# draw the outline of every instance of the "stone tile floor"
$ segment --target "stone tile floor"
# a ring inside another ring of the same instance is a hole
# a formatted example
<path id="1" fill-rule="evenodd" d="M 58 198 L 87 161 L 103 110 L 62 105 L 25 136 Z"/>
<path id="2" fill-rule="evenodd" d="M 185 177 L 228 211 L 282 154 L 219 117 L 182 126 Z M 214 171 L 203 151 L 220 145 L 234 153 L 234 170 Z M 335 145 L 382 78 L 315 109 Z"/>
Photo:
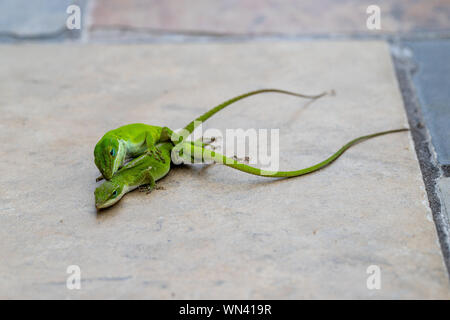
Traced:
<path id="1" fill-rule="evenodd" d="M 22 0 L 0 0 L 0 43 L 21 47 L 25 43 L 57 42 L 62 49 L 55 48 L 50 55 L 66 54 L 64 46 L 85 43 L 199 43 L 230 43 L 232 49 L 236 42 L 275 42 L 282 41 L 297 42 L 338 39 L 357 40 L 379 39 L 389 44 L 415 148 L 443 256 L 443 262 L 450 266 L 450 249 L 448 216 L 450 193 L 447 180 L 450 175 L 448 159 L 449 149 L 448 138 L 450 120 L 448 95 L 449 79 L 446 71 L 449 67 L 447 56 L 450 38 L 450 3 L 444 0 L 424 1 L 371 1 L 367 4 L 356 0 L 342 1 L 321 0 L 312 2 L 291 0 L 282 2 L 264 1 L 201 1 L 202 5 L 185 7 L 185 2 L 132 0 L 128 1 L 102 0 L 69 1 L 55 0 L 26 1 Z M 434 280 L 424 277 L 414 289 L 404 284 L 396 287 L 402 290 L 385 292 L 384 297 L 444 297 L 448 280 L 443 280 L 437 264 L 419 267 L 431 273 Z M 274 297 L 334 297 L 333 292 L 316 290 L 312 278 L 301 277 L 293 282 L 310 290 L 301 296 L 292 285 L 279 285 Z M 80 5 L 83 19 L 81 31 L 65 29 L 66 6 L 73 3 Z M 377 4 L 381 7 L 382 30 L 370 31 L 365 27 L 366 9 L 368 4 Z M 52 79 L 36 72 L 21 85 L 26 92 L 41 94 L 40 86 Z M 86 283 L 111 283 L 124 276 L 120 273 L 110 275 L 98 274 Z M 162 296 L 161 288 L 168 284 L 161 280 L 152 280 L 161 290 L 141 288 L 133 294 L 153 292 L 149 297 Z M 25 117 L 16 118 L 10 109 L 2 124 L 6 135 L 13 121 L 27 121 Z M 1 289 L 2 297 L 20 297 L 25 295 L 23 289 L 27 284 L 16 284 L 8 295 Z M 2 82 L 4 101 L 21 91 Z M 353 288 L 346 297 L 374 297 L 378 295 Z M 136 96 L 126 96 L 122 103 L 135 99 L 138 105 L 152 98 L 136 92 Z M 125 286 L 122 297 L 130 297 L 133 286 L 144 282 L 135 279 Z M 248 297 L 270 297 L 267 290 L 260 288 Z M 94 76 L 86 79 L 94 91 L 100 90 Z M 29 292 L 36 294 L 42 287 L 31 278 L 27 281 L 35 288 Z M 65 296 L 68 292 L 49 290 L 49 297 Z M 0 60 L 8 60 L 7 50 L 0 49 Z M 11 266 L 2 264 L 4 281 Z M 2 217 L 9 216 L 7 203 L 2 209 Z M 52 69 L 50 63 L 49 68 L 58 76 L 64 67 Z M 55 254 L 55 250 L 42 251 L 44 257 Z M 270 282 L 264 282 L 265 289 L 276 287 Z M 211 104 L 220 96 L 211 93 Z M 220 88 L 220 80 L 216 78 L 211 82 Z M 48 98 L 60 95 L 61 91 L 54 91 Z M 104 122 L 105 130 L 116 124 Z M 184 106 L 186 99 L 187 91 L 179 104 Z M 339 292 L 339 283 L 335 283 L 334 293 Z M 179 84 L 172 91 L 185 90 Z M 182 296 L 187 297 L 179 286 L 175 285 Z M 56 286 L 58 282 L 49 277 L 48 281 Z M 11 229 L 20 228 L 22 224 L 16 223 Z M 49 225 L 46 232 L 55 235 Z M 28 50 L 39 52 L 40 46 Z M 445 282 L 444 287 L 437 286 L 438 282 Z M 130 203 L 140 196 L 133 195 Z M 360 252 L 354 257 L 367 256 Z M 137 257 L 143 255 L 133 249 Z M 5 199 L 5 188 L 0 194 Z M 49 247 L 59 244 L 48 242 Z M 348 239 L 359 239 L 354 235 Z M 60 100 L 63 105 L 69 102 Z M 148 277 L 152 273 L 143 273 Z M 168 87 L 174 84 L 167 82 Z"/>
<path id="2" fill-rule="evenodd" d="M 125 2 L 120 0 L 96 0 L 93 12 L 93 21 L 92 26 L 94 30 L 106 28 L 139 28 L 152 30 L 184 33 L 249 34 L 265 34 L 302 35 L 352 33 L 367 33 L 366 22 L 366 10 L 369 5 L 378 5 L 382 9 L 383 19 L 383 29 L 379 32 L 386 33 L 433 31 L 449 31 L 450 2 L 443 0 L 416 1 L 412 0 L 385 0 L 369 1 L 351 0 L 343 1 L 325 0 L 307 1 L 291 0 L 281 1 L 229 0 L 221 1 L 199 0 L 194 7 L 189 1 L 167 0 L 163 1 L 153 0 L 130 0 Z"/>

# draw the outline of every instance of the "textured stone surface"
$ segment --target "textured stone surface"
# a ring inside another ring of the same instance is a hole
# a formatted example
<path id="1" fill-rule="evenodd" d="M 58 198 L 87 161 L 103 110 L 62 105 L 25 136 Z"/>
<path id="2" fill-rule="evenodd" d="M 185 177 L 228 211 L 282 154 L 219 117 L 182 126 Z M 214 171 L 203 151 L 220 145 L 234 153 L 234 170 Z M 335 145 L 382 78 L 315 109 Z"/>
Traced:
<path id="1" fill-rule="evenodd" d="M 327 0 L 306 1 L 300 0 L 273 1 L 267 0 L 227 0 L 221 1 L 201 0 L 194 3 L 187 1 L 167 0 L 163 1 L 153 0 L 96 0 L 93 18 L 93 28 L 147 28 L 164 31 L 220 33 L 252 34 L 279 33 L 293 35 L 343 33 L 358 33 L 375 34 L 392 32 L 450 31 L 450 3 L 446 0 L 429 0 L 425 1 L 403 0 L 386 0 L 367 2 L 352 0 L 341 1 Z M 366 24 L 367 17 L 366 10 L 368 6 L 374 4 L 381 8 L 381 24 L 382 30 L 374 32 L 367 29 Z"/>
<path id="2" fill-rule="evenodd" d="M 442 203 L 444 211 L 445 210 L 447 217 L 448 220 L 450 220 L 450 178 L 440 178 L 438 182 L 439 193 Z"/>
<path id="3" fill-rule="evenodd" d="M 120 125 L 137 121 L 178 128 L 223 99 L 255 88 L 276 87 L 313 93 L 334 89 L 338 94 L 309 104 L 296 98 L 273 95 L 254 97 L 231 107 L 206 123 L 208 128 L 280 128 L 281 169 L 299 168 L 320 161 L 351 138 L 375 131 L 406 126 L 406 120 L 387 45 L 379 42 L 267 43 L 172 45 L 104 46 L 3 46 L 0 51 L 0 80 L 2 84 L 0 130 L 2 165 L 0 169 L 0 298 L 7 298 L 315 298 L 449 298 L 449 285 L 423 188 L 423 183 L 408 132 L 386 136 L 362 143 L 350 150 L 333 165 L 315 174 L 288 180 L 272 180 L 250 176 L 221 166 L 177 167 L 159 184 L 165 188 L 147 195 L 137 192 L 130 193 L 115 207 L 100 214 L 95 212 L 93 194 L 97 172 L 93 162 L 93 147 L 103 133 Z M 66 290 L 66 267 L 79 264 L 82 274 L 82 290 Z M 381 268 L 382 290 L 368 290 L 366 268 L 375 264 Z"/>
<path id="4" fill-rule="evenodd" d="M 436 153 L 438 162 L 442 165 L 450 165 L 450 93 L 449 89 L 450 85 L 450 63 L 449 59 L 450 55 L 450 41 L 446 40 L 435 40 L 433 41 L 426 41 L 410 42 L 406 44 L 413 51 L 413 57 L 417 65 L 417 70 L 414 76 L 414 80 L 418 93 L 427 127 L 428 127 Z"/>
<path id="5" fill-rule="evenodd" d="M 66 27 L 66 20 L 69 16 L 66 12 L 68 6 L 74 4 L 79 5 L 83 10 L 86 0 L 35 0 L 31 1 L 27 0 L 0 0 L 0 40 L 10 40 L 23 38 L 30 39 L 39 39 L 73 37 L 77 37 L 81 34 L 79 30 L 68 30 Z M 84 11 L 82 11 L 80 16 L 84 17 Z"/>

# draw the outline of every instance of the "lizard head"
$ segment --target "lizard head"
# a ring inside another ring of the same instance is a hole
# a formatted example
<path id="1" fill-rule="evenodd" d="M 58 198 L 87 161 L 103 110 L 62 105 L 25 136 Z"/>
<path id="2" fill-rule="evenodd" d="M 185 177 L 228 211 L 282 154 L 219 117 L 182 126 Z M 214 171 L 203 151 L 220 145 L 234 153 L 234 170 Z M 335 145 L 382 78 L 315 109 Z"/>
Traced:
<path id="1" fill-rule="evenodd" d="M 105 135 L 96 145 L 94 151 L 95 163 L 97 167 L 100 171 L 105 179 L 110 180 L 114 174 L 120 167 L 124 162 L 126 154 L 126 149 L 124 145 L 118 138 Z"/>
<path id="2" fill-rule="evenodd" d="M 105 181 L 103 184 L 96 188 L 95 193 L 94 191 L 95 197 L 95 204 L 97 209 L 101 209 L 109 207 L 113 205 L 119 201 L 123 196 L 126 192 L 125 186 L 114 182 L 109 181 Z"/>

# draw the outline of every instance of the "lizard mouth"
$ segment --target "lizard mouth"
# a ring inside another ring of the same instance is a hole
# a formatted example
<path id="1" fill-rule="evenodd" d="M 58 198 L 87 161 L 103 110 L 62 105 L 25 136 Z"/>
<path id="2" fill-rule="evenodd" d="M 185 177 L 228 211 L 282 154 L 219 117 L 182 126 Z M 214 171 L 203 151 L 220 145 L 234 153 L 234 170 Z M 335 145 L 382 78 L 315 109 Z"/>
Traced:
<path id="1" fill-rule="evenodd" d="M 118 199 L 111 199 L 107 201 L 102 203 L 96 203 L 95 205 L 97 210 L 99 210 L 107 208 L 113 205 L 117 202 L 118 202 Z"/>
<path id="2" fill-rule="evenodd" d="M 115 203 L 120 200 L 115 201 L 109 200 L 108 201 L 101 203 L 96 203 L 95 206 L 97 209 L 98 210 L 105 209 L 110 207 L 115 204 Z"/>
<path id="3" fill-rule="evenodd" d="M 104 205 L 106 204 L 96 204 L 95 206 L 97 210 L 100 210 L 106 208 L 108 207 Z"/>
<path id="4" fill-rule="evenodd" d="M 120 194 L 116 197 L 115 198 L 111 198 L 103 202 L 96 202 L 95 207 L 96 205 L 97 210 L 104 209 L 114 205 L 115 204 L 120 201 L 123 196 L 128 192 L 129 188 L 128 188 L 125 186 L 122 190 Z"/>

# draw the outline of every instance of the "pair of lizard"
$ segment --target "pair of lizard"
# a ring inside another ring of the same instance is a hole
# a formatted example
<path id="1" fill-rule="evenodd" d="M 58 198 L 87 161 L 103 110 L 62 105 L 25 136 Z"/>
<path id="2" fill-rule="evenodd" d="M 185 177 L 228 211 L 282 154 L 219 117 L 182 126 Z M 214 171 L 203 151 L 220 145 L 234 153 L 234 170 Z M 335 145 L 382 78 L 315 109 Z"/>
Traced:
<path id="1" fill-rule="evenodd" d="M 154 189 L 157 181 L 165 176 L 170 171 L 171 159 L 176 158 L 185 162 L 200 161 L 213 161 L 250 174 L 267 177 L 295 177 L 316 171 L 328 165 L 335 160 L 353 145 L 361 141 L 382 135 L 396 132 L 407 131 L 405 128 L 385 131 L 363 136 L 352 140 L 346 144 L 328 158 L 317 164 L 307 168 L 291 171 L 266 171 L 247 165 L 205 148 L 207 144 L 198 141 L 194 142 L 185 140 L 195 129 L 198 125 L 229 105 L 235 102 L 253 95 L 270 92 L 285 94 L 304 98 L 317 99 L 327 94 L 326 92 L 318 95 L 306 95 L 278 89 L 262 89 L 243 94 L 226 101 L 213 108 L 191 122 L 181 131 L 181 135 L 173 132 L 170 128 L 140 124 L 129 124 L 107 132 L 97 144 L 94 151 L 95 163 L 102 175 L 97 181 L 105 177 L 106 181 L 95 190 L 95 204 L 98 209 L 106 208 L 115 204 L 127 193 L 139 187 L 146 185 L 148 191 Z M 128 162 L 124 165 L 129 158 L 135 158 Z"/>

